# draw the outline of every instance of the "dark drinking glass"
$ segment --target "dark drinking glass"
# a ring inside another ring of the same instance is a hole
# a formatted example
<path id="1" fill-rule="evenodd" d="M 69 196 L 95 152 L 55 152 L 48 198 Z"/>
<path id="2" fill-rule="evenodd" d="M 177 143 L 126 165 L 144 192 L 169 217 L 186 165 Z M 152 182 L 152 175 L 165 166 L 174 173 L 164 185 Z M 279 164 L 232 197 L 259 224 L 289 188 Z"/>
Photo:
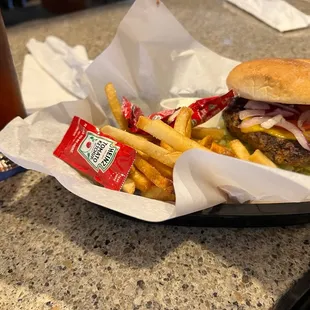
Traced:
<path id="1" fill-rule="evenodd" d="M 1 9 L 0 12 L 0 130 L 14 118 L 18 116 L 22 117 L 22 118 L 26 116 L 25 110 L 23 104 L 21 94 L 17 77 L 13 62 L 12 56 L 10 51 L 9 44 L 6 32 L 4 23 L 2 18 Z"/>

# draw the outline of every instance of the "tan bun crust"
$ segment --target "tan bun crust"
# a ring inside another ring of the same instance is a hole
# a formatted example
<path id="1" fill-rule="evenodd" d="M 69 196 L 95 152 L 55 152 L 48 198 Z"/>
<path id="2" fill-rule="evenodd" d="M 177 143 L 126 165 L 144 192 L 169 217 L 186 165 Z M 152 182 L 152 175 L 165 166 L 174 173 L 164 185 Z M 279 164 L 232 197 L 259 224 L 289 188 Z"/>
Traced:
<path id="1" fill-rule="evenodd" d="M 235 67 L 229 74 L 226 81 L 228 88 L 234 90 L 235 93 L 243 98 L 260 101 L 275 102 L 289 104 L 301 104 L 310 105 L 310 59 L 284 59 L 273 58 L 269 59 L 264 59 L 254 60 L 242 63 Z"/>

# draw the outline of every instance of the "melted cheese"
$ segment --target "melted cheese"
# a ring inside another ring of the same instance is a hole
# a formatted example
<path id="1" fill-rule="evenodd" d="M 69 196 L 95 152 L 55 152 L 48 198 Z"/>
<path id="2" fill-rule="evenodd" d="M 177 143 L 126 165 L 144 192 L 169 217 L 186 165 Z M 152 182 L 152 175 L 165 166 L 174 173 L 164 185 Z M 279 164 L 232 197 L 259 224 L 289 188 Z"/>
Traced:
<path id="1" fill-rule="evenodd" d="M 272 136 L 274 136 L 280 138 L 291 140 L 296 140 L 295 136 L 291 133 L 284 129 L 280 128 L 276 128 L 266 129 L 262 127 L 259 125 L 255 125 L 250 127 L 241 129 L 241 132 L 245 133 L 260 132 L 264 132 Z M 304 134 L 308 141 L 310 141 L 310 131 L 306 131 L 308 132 L 304 132 Z"/>

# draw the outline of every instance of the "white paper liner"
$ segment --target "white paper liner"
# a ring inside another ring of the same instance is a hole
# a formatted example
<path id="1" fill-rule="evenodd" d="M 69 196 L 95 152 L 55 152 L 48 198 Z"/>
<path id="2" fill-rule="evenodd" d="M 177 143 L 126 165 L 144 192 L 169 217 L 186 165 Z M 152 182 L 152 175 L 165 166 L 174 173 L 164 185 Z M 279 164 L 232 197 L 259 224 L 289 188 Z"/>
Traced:
<path id="1" fill-rule="evenodd" d="M 114 82 L 119 95 L 123 95 L 139 103 L 146 114 L 160 110 L 159 101 L 171 97 L 203 97 L 226 93 L 225 79 L 228 73 L 237 63 L 214 53 L 194 40 L 172 15 L 162 3 L 158 8 L 153 0 L 137 0 L 121 23 L 116 35 L 111 44 L 101 55 L 96 58 L 86 72 L 89 79 L 88 99 L 62 103 L 39 111 L 24 120 L 16 118 L 0 132 L 0 151 L 16 163 L 26 168 L 36 170 L 54 176 L 63 186 L 76 195 L 91 202 L 133 217 L 148 221 L 159 222 L 198 211 L 225 202 L 228 196 L 241 202 L 252 200 L 263 202 L 299 202 L 309 200 L 310 177 L 278 169 L 270 168 L 209 152 L 198 150 L 187 151 L 179 158 L 174 169 L 174 183 L 176 194 L 176 205 L 110 190 L 94 185 L 65 163 L 53 156 L 53 152 L 62 139 L 72 119 L 76 115 L 100 127 L 108 123 L 114 124 L 104 93 L 104 85 L 109 82 Z M 219 115 L 205 125 L 213 126 L 218 121 Z"/>

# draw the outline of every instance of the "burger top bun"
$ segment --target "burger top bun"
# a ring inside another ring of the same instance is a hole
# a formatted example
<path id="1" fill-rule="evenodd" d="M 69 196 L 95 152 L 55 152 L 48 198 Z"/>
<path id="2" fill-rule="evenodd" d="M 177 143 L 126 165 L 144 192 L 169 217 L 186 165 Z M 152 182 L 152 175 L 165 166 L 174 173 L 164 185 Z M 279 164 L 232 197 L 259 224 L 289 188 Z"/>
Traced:
<path id="1" fill-rule="evenodd" d="M 301 104 L 310 105 L 310 59 L 282 59 L 274 58 L 272 59 L 261 59 L 244 62 L 235 67 L 229 74 L 226 81 L 229 89 L 234 91 L 236 95 L 247 99 L 259 101 L 275 102 L 287 104 Z"/>

